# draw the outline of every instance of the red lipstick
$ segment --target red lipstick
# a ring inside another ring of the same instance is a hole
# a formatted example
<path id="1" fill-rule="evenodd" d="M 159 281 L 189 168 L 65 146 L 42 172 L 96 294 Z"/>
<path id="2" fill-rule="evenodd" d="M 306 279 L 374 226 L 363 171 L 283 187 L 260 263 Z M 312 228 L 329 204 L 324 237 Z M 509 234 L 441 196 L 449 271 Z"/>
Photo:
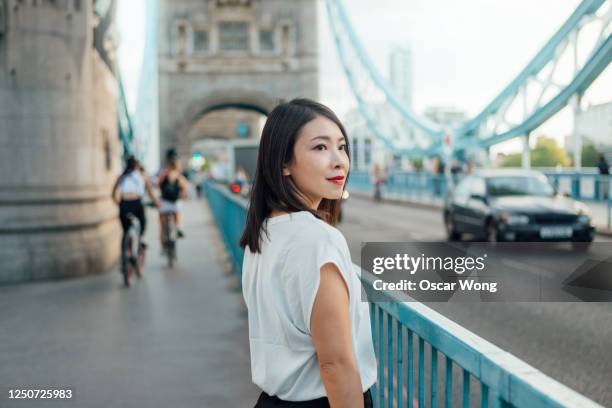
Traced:
<path id="1" fill-rule="evenodd" d="M 339 185 L 343 185 L 345 178 L 344 176 L 335 176 L 337 177 L 328 178 L 327 180 L 335 184 Z"/>

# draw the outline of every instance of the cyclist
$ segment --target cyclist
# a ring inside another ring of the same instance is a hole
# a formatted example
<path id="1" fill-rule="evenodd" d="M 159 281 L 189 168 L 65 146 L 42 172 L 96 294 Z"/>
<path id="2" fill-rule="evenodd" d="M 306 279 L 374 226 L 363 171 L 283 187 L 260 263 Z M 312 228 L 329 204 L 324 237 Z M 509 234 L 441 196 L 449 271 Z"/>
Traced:
<path id="1" fill-rule="evenodd" d="M 176 150 L 171 148 L 166 152 L 166 165 L 161 171 L 158 178 L 158 183 L 161 193 L 161 206 L 159 210 L 160 216 L 160 240 L 163 248 L 163 229 L 166 224 L 167 217 L 172 216 L 177 227 L 177 235 L 180 239 L 185 236 L 180 226 L 180 214 L 178 200 L 182 198 L 187 198 L 187 182 L 180 169 L 180 164 Z"/>
<path id="2" fill-rule="evenodd" d="M 132 214 L 140 221 L 140 234 L 143 235 L 146 227 L 146 220 L 144 208 L 142 200 L 146 192 L 159 209 L 160 204 L 154 193 L 150 182 L 148 178 L 143 172 L 139 162 L 135 157 L 131 156 L 127 159 L 125 168 L 123 172 L 117 179 L 112 190 L 112 199 L 119 205 L 120 219 L 123 231 L 123 237 L 124 239 L 130 227 L 130 221 L 127 214 Z M 144 242 L 140 241 L 142 245 L 145 246 Z"/>

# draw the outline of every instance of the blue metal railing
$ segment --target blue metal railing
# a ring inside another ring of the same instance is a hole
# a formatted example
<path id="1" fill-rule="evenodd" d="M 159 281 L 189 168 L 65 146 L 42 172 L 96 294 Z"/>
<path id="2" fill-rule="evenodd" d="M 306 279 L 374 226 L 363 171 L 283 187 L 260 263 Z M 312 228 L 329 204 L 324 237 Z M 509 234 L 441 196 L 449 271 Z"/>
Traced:
<path id="1" fill-rule="evenodd" d="M 444 198 L 448 192 L 449 182 L 445 175 L 434 175 L 424 172 L 397 172 L 388 175 L 384 185 L 385 192 L 390 193 L 396 197 L 415 198 L 419 200 L 426 199 L 435 200 Z M 365 171 L 351 171 L 348 187 L 350 191 L 370 192 L 374 189 L 369 173 Z"/>
<path id="2" fill-rule="evenodd" d="M 379 408 L 390 407 L 437 407 L 443 400 L 445 407 L 461 406 L 469 407 L 479 400 L 479 407 L 527 407 L 531 408 L 574 407 L 601 407 L 595 403 L 561 384 L 520 360 L 467 330 L 420 303 L 411 301 L 407 296 L 385 294 L 384 302 L 370 303 L 372 335 L 378 362 L 378 378 L 373 390 L 374 405 Z M 247 202 L 220 186 L 205 181 L 204 189 L 211 210 L 233 261 L 234 271 L 240 276 L 242 251 L 237 243 L 245 221 Z M 371 294 L 375 277 L 354 264 L 355 272 L 361 277 L 366 293 Z"/>
<path id="3" fill-rule="evenodd" d="M 246 213 L 247 201 L 233 194 L 219 186 L 206 181 L 204 184 L 204 191 L 208 199 L 208 203 L 214 216 L 215 221 L 222 235 L 231 259 L 233 270 L 237 275 L 240 275 L 244 253 L 242 249 L 239 245 L 239 241 L 246 222 Z"/>
<path id="4" fill-rule="evenodd" d="M 459 175 L 448 177 L 444 175 L 435 175 L 425 172 L 415 172 L 401 171 L 389 174 L 384 185 L 385 197 L 390 198 L 412 200 L 419 202 L 426 202 L 440 204 L 453 184 L 460 181 L 463 175 Z M 559 192 L 568 194 L 574 199 L 584 201 L 603 202 L 607 205 L 606 218 L 607 228 L 612 228 L 612 177 L 608 175 L 602 175 L 594 173 L 566 172 L 553 172 L 545 171 L 544 173 Z M 366 193 L 372 193 L 374 188 L 369 173 L 365 171 L 352 171 L 349 179 L 348 190 Z"/>
<path id="5" fill-rule="evenodd" d="M 569 172 L 560 173 L 556 172 L 544 172 L 548 177 L 557 190 L 569 193 L 574 199 L 593 201 L 603 201 L 609 198 L 609 183 L 611 181 L 610 176 L 591 173 Z"/>

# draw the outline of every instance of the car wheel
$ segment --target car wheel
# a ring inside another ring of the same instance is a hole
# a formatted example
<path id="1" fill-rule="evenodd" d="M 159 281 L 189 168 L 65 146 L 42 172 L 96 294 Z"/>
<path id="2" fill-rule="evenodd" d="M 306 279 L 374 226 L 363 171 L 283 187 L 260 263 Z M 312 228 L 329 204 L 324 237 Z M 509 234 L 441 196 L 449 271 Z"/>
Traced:
<path id="1" fill-rule="evenodd" d="M 444 219 L 447 236 L 448 241 L 455 241 L 460 240 L 461 236 L 461 234 L 457 231 L 454 223 L 450 214 L 446 213 L 445 214 Z"/>

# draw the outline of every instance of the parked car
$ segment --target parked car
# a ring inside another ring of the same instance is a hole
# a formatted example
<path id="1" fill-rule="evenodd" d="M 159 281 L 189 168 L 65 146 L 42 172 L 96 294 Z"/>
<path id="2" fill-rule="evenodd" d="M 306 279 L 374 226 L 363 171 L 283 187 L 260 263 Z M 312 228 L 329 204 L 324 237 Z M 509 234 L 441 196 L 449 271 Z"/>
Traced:
<path id="1" fill-rule="evenodd" d="M 587 206 L 557 192 L 543 173 L 530 170 L 490 170 L 477 172 L 463 179 L 447 196 L 443 211 L 444 222 L 449 240 L 459 240 L 465 232 L 490 242 L 505 241 L 568 241 L 581 244 L 574 245 L 583 248 L 593 241 L 595 232 Z"/>

